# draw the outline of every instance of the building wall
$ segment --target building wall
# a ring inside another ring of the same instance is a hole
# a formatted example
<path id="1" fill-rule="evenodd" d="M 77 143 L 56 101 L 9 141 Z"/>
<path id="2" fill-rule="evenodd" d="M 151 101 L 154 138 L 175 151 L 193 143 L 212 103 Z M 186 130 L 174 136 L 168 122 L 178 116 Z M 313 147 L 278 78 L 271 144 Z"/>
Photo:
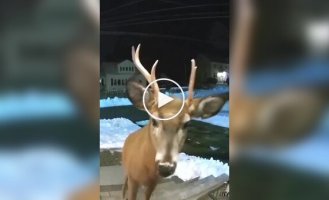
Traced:
<path id="1" fill-rule="evenodd" d="M 133 64 L 134 63 L 128 60 L 126 60 L 118 64 L 118 73 L 123 74 L 133 74 L 135 71 L 135 65 Z"/>
<path id="2" fill-rule="evenodd" d="M 105 84 L 106 86 L 106 90 L 107 92 L 114 91 L 125 91 L 126 89 L 126 85 L 127 81 L 130 77 L 133 74 L 106 74 Z"/>
<path id="3" fill-rule="evenodd" d="M 114 63 L 104 63 L 103 65 L 106 70 L 104 70 L 102 77 L 104 82 L 104 86 L 106 93 L 117 92 L 125 92 L 126 90 L 126 86 L 128 79 L 132 78 L 133 79 L 138 82 L 142 85 L 146 87 L 147 86 L 147 82 L 145 78 L 139 73 L 137 73 L 135 65 L 130 60 L 126 60 L 118 64 Z"/>

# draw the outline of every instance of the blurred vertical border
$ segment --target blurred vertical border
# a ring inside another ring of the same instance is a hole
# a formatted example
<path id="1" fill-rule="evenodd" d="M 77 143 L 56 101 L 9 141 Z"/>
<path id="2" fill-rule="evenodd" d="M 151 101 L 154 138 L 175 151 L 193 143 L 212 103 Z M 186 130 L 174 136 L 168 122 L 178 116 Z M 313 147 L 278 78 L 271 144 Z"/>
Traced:
<path id="1" fill-rule="evenodd" d="M 235 199 L 329 199 L 329 111 L 328 107 L 329 91 L 329 3 L 325 1 L 269 1 L 238 0 L 232 2 L 234 10 L 230 51 L 231 80 L 230 97 L 231 102 L 230 123 L 230 173 L 231 177 L 230 198 Z"/>
<path id="2" fill-rule="evenodd" d="M 99 1 L 95 0 L 33 0 L 29 1 L 17 0 L 1 1 L 0 56 L 0 199 L 99 199 L 98 190 L 99 160 L 99 129 L 98 125 L 99 113 Z"/>

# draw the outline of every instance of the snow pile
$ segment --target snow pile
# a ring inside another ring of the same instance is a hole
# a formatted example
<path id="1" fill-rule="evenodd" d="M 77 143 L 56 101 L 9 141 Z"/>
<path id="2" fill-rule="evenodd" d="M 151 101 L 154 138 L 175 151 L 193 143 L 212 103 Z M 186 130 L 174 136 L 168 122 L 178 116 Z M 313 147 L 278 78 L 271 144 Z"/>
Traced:
<path id="1" fill-rule="evenodd" d="M 139 129 L 140 129 L 140 127 L 132 122 L 128 119 L 122 118 L 116 118 L 112 119 L 101 119 L 100 122 L 100 148 L 102 149 L 115 148 L 122 148 L 125 140 L 128 136 L 130 134 Z"/>
<path id="2" fill-rule="evenodd" d="M 121 106 L 128 105 L 132 105 L 132 104 L 128 98 L 122 98 L 116 97 L 112 98 L 108 97 L 107 99 L 101 99 L 100 102 L 100 108 L 108 107 Z"/>
<path id="3" fill-rule="evenodd" d="M 228 175 L 229 175 L 229 165 L 222 162 L 218 160 L 208 159 L 203 158 L 195 156 L 190 156 L 184 153 L 180 153 L 178 162 L 177 163 L 177 167 L 174 174 L 184 181 L 190 180 L 198 177 L 200 178 L 204 178 L 208 176 L 212 175 L 215 177 L 222 175 L 224 173 Z"/>
<path id="4" fill-rule="evenodd" d="M 227 86 L 219 85 L 213 88 L 207 89 L 202 89 L 196 90 L 194 94 L 194 98 L 199 98 L 215 95 L 221 94 L 229 92 L 229 87 Z"/>

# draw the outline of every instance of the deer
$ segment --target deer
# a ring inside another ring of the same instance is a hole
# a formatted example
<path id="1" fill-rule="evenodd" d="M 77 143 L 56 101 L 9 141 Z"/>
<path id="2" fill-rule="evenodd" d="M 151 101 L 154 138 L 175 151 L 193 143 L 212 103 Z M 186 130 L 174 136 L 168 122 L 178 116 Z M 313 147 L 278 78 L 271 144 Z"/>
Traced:
<path id="1" fill-rule="evenodd" d="M 178 157 L 186 139 L 187 135 L 187 129 L 192 118 L 208 118 L 217 114 L 228 99 L 228 95 L 211 96 L 203 98 L 193 98 L 196 71 L 197 67 L 193 58 L 191 61 L 191 70 L 188 91 L 188 98 L 184 100 L 177 98 L 161 107 L 158 107 L 158 101 L 159 87 L 156 82 L 151 85 L 151 89 L 146 92 L 144 87 L 138 83 L 128 81 L 127 86 L 128 97 L 134 106 L 139 109 L 143 110 L 147 109 L 152 115 L 157 117 L 157 120 L 151 116 L 148 124 L 135 132 L 130 134 L 125 140 L 122 152 L 122 162 L 125 174 L 122 195 L 123 199 L 136 200 L 139 187 L 144 186 L 145 190 L 144 192 L 145 200 L 149 200 L 159 180 L 164 177 L 174 174 L 177 164 Z M 155 73 L 158 60 L 156 60 L 151 69 L 151 75 L 142 64 L 139 57 L 140 47 L 140 43 L 136 50 L 132 46 L 132 57 L 133 63 L 150 84 L 156 80 Z M 185 101 L 183 109 L 177 116 L 169 120 L 159 120 L 175 115 L 181 108 L 183 101 Z M 145 98 L 145 107 L 144 109 L 142 97 L 144 92 L 146 93 Z M 128 190 L 128 198 L 125 197 Z"/>

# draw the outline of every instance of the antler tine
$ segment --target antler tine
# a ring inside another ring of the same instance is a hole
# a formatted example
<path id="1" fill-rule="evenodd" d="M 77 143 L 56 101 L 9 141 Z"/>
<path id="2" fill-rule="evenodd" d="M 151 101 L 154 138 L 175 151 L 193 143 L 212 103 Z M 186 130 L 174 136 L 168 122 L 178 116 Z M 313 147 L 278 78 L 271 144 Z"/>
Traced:
<path id="1" fill-rule="evenodd" d="M 140 45 L 140 44 L 137 46 L 136 53 L 133 45 L 132 50 L 132 59 L 134 63 L 137 68 L 150 84 L 151 80 L 151 76 L 150 73 L 146 70 L 140 61 L 139 57 Z"/>
<path id="2" fill-rule="evenodd" d="M 195 78 L 197 66 L 195 65 L 195 61 L 193 58 L 191 61 L 191 70 L 189 83 L 188 94 L 188 104 L 190 104 L 192 102 L 194 94 L 194 90 Z"/>
<path id="3" fill-rule="evenodd" d="M 157 64 L 158 62 L 158 60 L 156 60 L 152 67 L 151 72 L 151 82 L 155 81 L 156 79 L 155 73 Z M 153 85 L 152 83 L 152 87 L 154 91 L 155 98 L 158 99 L 158 94 L 160 91 L 159 87 L 157 82 L 156 81 Z"/>
<path id="4" fill-rule="evenodd" d="M 139 58 L 140 44 L 137 47 L 136 52 L 133 45 L 132 50 L 132 59 L 134 63 L 138 70 L 139 70 L 149 83 L 150 83 L 156 80 L 155 72 L 157 64 L 158 64 L 158 60 L 156 60 L 152 67 L 151 72 L 151 74 L 149 73 L 141 63 Z M 151 87 L 152 87 L 155 99 L 155 102 L 157 102 L 158 98 L 158 94 L 160 91 L 160 90 L 158 85 L 156 81 Z"/>

